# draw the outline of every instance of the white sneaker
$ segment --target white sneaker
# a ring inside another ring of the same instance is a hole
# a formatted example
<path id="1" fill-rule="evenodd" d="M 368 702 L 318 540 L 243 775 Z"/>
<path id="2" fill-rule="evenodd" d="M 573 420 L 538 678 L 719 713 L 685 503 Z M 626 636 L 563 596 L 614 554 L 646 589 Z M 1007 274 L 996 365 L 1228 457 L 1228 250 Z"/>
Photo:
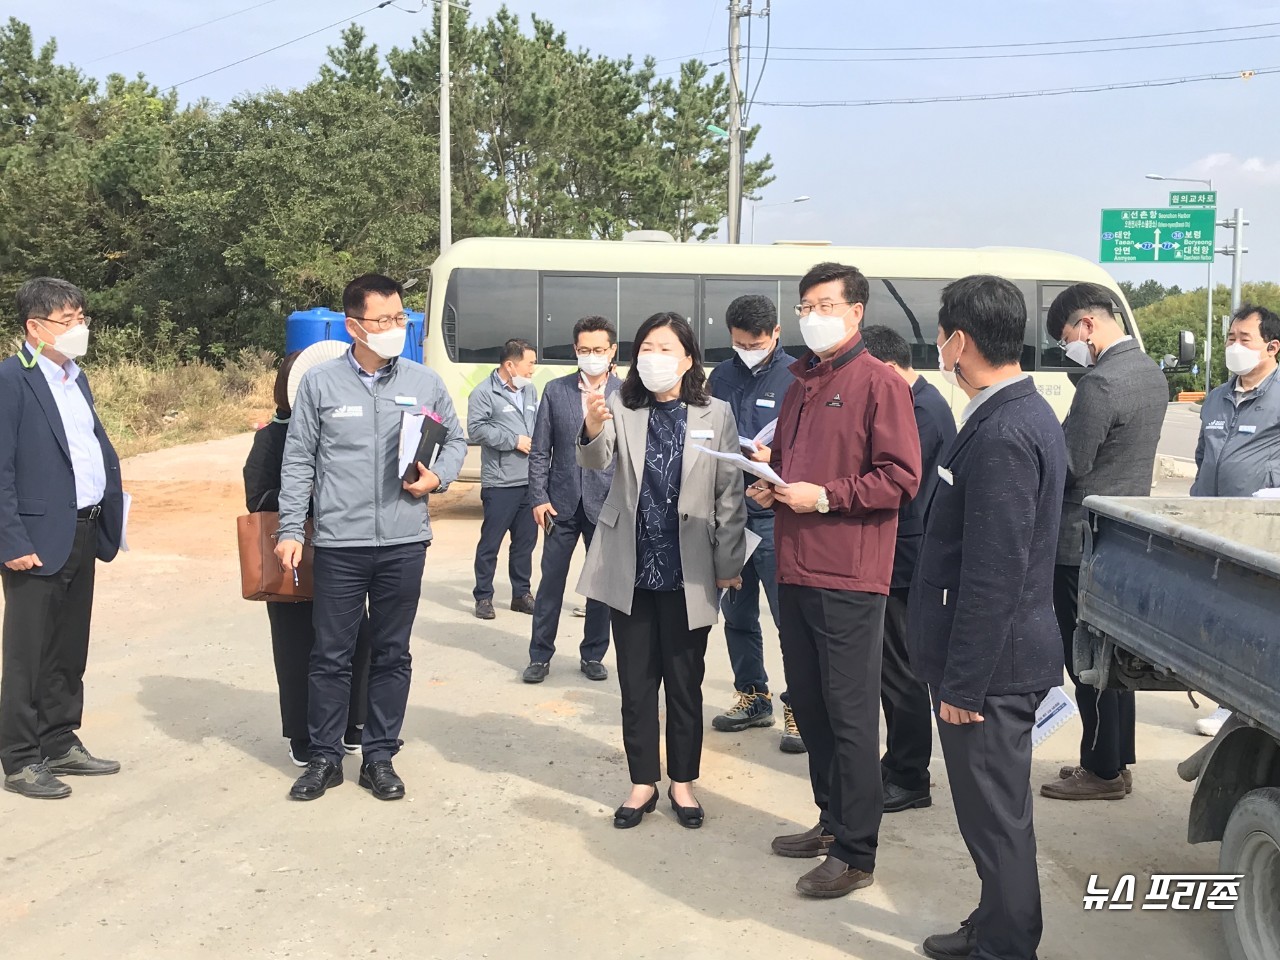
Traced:
<path id="1" fill-rule="evenodd" d="M 1199 735 L 1212 738 L 1216 736 L 1227 719 L 1232 715 L 1232 711 L 1226 708 L 1220 707 L 1212 715 L 1196 720 L 1195 729 Z"/>

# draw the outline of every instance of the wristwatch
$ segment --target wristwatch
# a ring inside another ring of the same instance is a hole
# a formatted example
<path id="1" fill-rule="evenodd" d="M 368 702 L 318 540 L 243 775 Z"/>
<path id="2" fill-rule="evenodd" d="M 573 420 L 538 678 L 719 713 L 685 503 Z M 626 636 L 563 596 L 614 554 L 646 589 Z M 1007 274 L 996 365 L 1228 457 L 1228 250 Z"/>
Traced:
<path id="1" fill-rule="evenodd" d="M 826 488 L 823 486 L 816 500 L 816 511 L 820 514 L 827 514 L 830 510 L 830 505 Z"/>

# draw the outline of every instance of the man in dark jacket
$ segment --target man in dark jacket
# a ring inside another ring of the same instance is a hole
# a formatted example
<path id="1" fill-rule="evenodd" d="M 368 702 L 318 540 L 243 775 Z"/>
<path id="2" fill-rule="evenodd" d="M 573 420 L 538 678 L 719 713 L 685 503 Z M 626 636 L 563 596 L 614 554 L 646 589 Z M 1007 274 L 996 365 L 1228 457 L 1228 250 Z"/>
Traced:
<path id="1" fill-rule="evenodd" d="M 1062 430 L 1051 408 L 1019 365 L 1027 319 L 1025 301 L 1015 284 L 994 276 L 971 276 L 951 283 L 943 290 L 938 337 L 941 369 L 971 398 L 962 415 L 962 428 L 938 467 L 939 481 L 927 510 L 925 535 L 909 599 L 909 652 L 915 672 L 931 686 L 943 752 L 960 830 L 977 868 L 982 885 L 980 905 L 956 933 L 931 936 L 923 942 L 925 955 L 944 960 L 970 956 L 1008 960 L 1032 960 L 1041 936 L 1042 920 L 1030 786 L 1031 738 L 1037 706 L 1063 676 L 1062 644 L 1052 605 L 1053 572 L 1066 472 L 1066 450 Z"/>
<path id="2" fill-rule="evenodd" d="M 939 480 L 936 468 L 944 451 L 956 435 L 955 418 L 943 394 L 912 368 L 911 348 L 902 336 L 886 326 L 867 326 L 861 332 L 868 351 L 906 381 L 912 392 L 914 414 L 921 447 L 921 482 L 918 494 L 900 510 L 892 578 L 886 606 L 881 687 L 881 699 L 886 725 L 886 751 L 881 761 L 884 788 L 884 812 L 891 813 L 931 806 L 929 767 L 932 747 L 932 714 L 928 686 L 913 673 L 907 652 L 907 614 L 910 585 L 918 559 L 926 506 Z"/>
<path id="3" fill-rule="evenodd" d="M 538 392 L 532 381 L 537 355 L 532 345 L 525 340 L 512 338 L 503 345 L 499 367 L 469 394 L 467 424 L 468 439 L 482 447 L 481 497 L 483 508 L 483 519 L 474 562 L 475 584 L 473 591 L 476 618 L 494 620 L 493 583 L 501 541 L 510 533 L 508 568 L 512 591 L 511 611 L 527 614 L 535 612 L 531 589 L 532 555 L 537 542 L 537 527 L 532 516 L 529 489 L 529 459 L 538 405 Z"/>
<path id="4" fill-rule="evenodd" d="M 722 605 L 725 636 L 733 672 L 736 697 L 734 705 L 713 719 L 713 728 L 725 732 L 738 732 L 751 727 L 773 725 L 773 710 L 765 666 L 759 591 L 763 588 L 775 626 L 780 624 L 774 539 L 774 513 L 749 500 L 747 527 L 761 539 L 744 568 L 742 588 L 726 592 Z M 735 356 L 719 364 L 708 377 L 712 396 L 731 404 L 740 436 L 749 440 L 776 423 L 783 398 L 794 377 L 789 368 L 794 361 L 781 347 L 777 309 L 771 299 L 756 294 L 736 298 L 726 309 L 725 321 L 731 336 Z M 802 754 L 805 750 L 786 692 L 781 693 L 785 724 L 779 747 L 785 752 Z M 766 463 L 770 455 L 771 435 L 755 448 Z M 744 483 L 754 478 L 744 474 Z"/>
<path id="5" fill-rule="evenodd" d="M 799 729 L 808 749 L 811 783 L 821 822 L 808 832 L 774 838 L 772 849 L 779 856 L 826 858 L 796 883 L 802 895 L 823 898 L 842 896 L 872 883 L 883 798 L 879 767 L 879 699 L 885 602 L 889 590 L 899 509 L 916 494 L 920 481 L 920 451 L 909 390 L 903 380 L 868 353 L 858 331 L 870 290 L 867 280 L 855 267 L 825 262 L 814 267 L 800 282 L 799 326 L 809 352 L 790 368 L 797 378 L 783 398 L 771 464 L 787 484 L 775 488 L 759 480 L 747 492 L 763 507 L 778 503 L 775 520 L 784 669 Z"/>
<path id="6" fill-rule="evenodd" d="M 574 326 L 574 345 L 579 371 L 548 383 L 537 417 L 529 463 L 530 496 L 535 523 L 546 531 L 529 650 L 530 661 L 521 678 L 527 683 L 540 683 L 547 677 L 554 652 L 565 587 L 573 555 L 580 537 L 589 549 L 600 511 L 612 483 L 613 469 L 599 471 L 579 467 L 576 452 L 583 425 L 586 397 L 597 392 L 611 397 L 622 383 L 612 372 L 617 356 L 616 329 L 611 321 L 600 316 L 581 318 Z M 608 670 L 601 662 L 609 644 L 610 612 L 605 604 L 587 599 L 579 668 L 589 680 L 607 680 Z"/>
<path id="7" fill-rule="evenodd" d="M 4 592 L 3 661 L 0 667 L 0 754 L 6 790 L 34 799 L 60 799 L 72 792 L 59 776 L 116 774 L 120 763 L 91 756 L 77 736 L 84 710 L 83 678 L 88 654 L 96 561 L 110 562 L 117 555 L 123 536 L 123 498 L 119 460 L 96 412 L 88 382 L 75 361 L 88 350 L 90 325 L 83 292 L 63 279 L 36 278 L 20 286 L 16 298 L 24 341 L 16 355 L 0 362 L 0 579 Z"/>
<path id="8" fill-rule="evenodd" d="M 1043 796 L 1066 800 L 1123 799 L 1132 787 L 1127 764 L 1135 762 L 1136 713 L 1134 692 L 1082 685 L 1073 667 L 1073 653 L 1086 511 L 1082 505 L 1086 495 L 1149 496 L 1161 431 L 1168 408 L 1168 383 L 1157 365 L 1121 327 L 1115 317 L 1111 292 L 1098 284 L 1082 283 L 1070 286 L 1056 297 L 1047 314 L 1048 335 L 1062 344 L 1069 357 L 1090 369 L 1078 384 L 1064 428 L 1068 470 L 1054 576 L 1054 607 L 1062 638 L 1066 667 L 1073 683 L 1083 727 L 1079 763 L 1062 768 L 1059 777 L 1041 787 Z"/>

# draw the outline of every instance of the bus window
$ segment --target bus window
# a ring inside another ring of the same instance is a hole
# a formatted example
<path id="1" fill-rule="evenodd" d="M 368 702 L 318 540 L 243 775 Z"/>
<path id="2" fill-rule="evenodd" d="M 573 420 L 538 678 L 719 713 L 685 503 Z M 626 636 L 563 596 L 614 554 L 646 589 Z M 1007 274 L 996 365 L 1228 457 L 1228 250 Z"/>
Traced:
<path id="1" fill-rule="evenodd" d="M 703 308 L 698 317 L 699 323 L 694 326 L 699 331 L 704 363 L 712 366 L 733 356 L 731 337 L 725 322 L 725 313 L 729 304 L 736 298 L 746 295 L 763 295 L 779 308 L 779 280 L 745 279 L 708 279 L 704 281 L 703 294 Z M 784 309 L 792 310 L 789 303 Z"/>
<path id="2" fill-rule="evenodd" d="M 542 278 L 542 323 L 540 327 L 540 360 L 546 362 L 575 363 L 576 359 L 573 346 L 573 327 L 581 318 L 594 315 L 616 320 L 618 309 L 618 279 L 612 276 L 592 275 L 573 276 L 544 274 Z"/>
<path id="3" fill-rule="evenodd" d="M 632 356 L 634 333 L 645 319 L 659 312 L 674 312 L 686 318 L 695 328 L 696 279 L 692 277 L 653 276 L 649 277 L 623 277 L 620 282 L 620 309 L 617 317 L 619 342 L 618 363 L 628 364 Z"/>
<path id="4" fill-rule="evenodd" d="M 510 337 L 523 337 L 535 342 L 537 331 L 537 271 L 469 268 L 459 268 L 450 273 L 446 292 L 444 334 L 450 358 L 461 363 L 497 363 L 503 345 Z"/>
<path id="5" fill-rule="evenodd" d="M 883 325 L 895 330 L 906 340 L 911 350 L 913 368 L 923 371 L 936 370 L 938 365 L 937 337 L 939 309 L 942 291 L 949 281 L 941 279 L 869 278 L 870 293 L 863 323 L 867 325 Z"/>

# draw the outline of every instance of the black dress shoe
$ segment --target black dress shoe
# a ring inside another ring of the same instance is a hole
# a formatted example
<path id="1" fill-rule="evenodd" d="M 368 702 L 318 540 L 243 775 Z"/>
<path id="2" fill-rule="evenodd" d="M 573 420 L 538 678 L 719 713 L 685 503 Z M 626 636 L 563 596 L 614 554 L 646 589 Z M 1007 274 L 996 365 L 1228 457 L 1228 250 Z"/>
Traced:
<path id="1" fill-rule="evenodd" d="M 491 600 L 476 600 L 474 614 L 476 618 L 484 620 L 493 620 L 497 617 Z"/>
<path id="2" fill-rule="evenodd" d="M 512 599 L 510 609 L 514 612 L 531 615 L 535 612 L 535 598 L 531 593 Z"/>
<path id="3" fill-rule="evenodd" d="M 524 671 L 522 677 L 523 682 L 531 684 L 541 683 L 545 680 L 549 673 L 549 663 L 531 662 Z"/>
<path id="4" fill-rule="evenodd" d="M 691 829 L 697 829 L 702 826 L 704 817 L 704 809 L 699 805 L 692 807 L 686 807 L 679 805 L 675 800 L 670 787 L 667 796 L 681 826 Z"/>
<path id="5" fill-rule="evenodd" d="M 921 790 L 908 790 L 891 782 L 886 780 L 883 789 L 884 798 L 883 813 L 894 813 L 917 808 L 927 808 L 931 806 L 931 794 L 928 788 Z"/>
<path id="6" fill-rule="evenodd" d="M 614 811 L 614 827 L 620 829 L 628 829 L 636 826 L 642 821 L 644 814 L 653 812 L 656 808 L 659 792 L 655 784 L 651 797 L 643 807 L 637 808 L 621 806 Z"/>
<path id="7" fill-rule="evenodd" d="M 976 928 L 969 920 L 965 920 L 959 929 L 953 933 L 933 935 L 925 939 L 922 948 L 925 955 L 933 960 L 965 960 L 976 950 Z"/>
<path id="8" fill-rule="evenodd" d="M 609 675 L 606 667 L 600 661 L 586 661 L 584 660 L 580 662 L 580 671 L 589 679 L 595 681 L 602 681 L 607 679 Z"/>
<path id="9" fill-rule="evenodd" d="M 359 786 L 370 790 L 375 798 L 386 801 L 402 799 L 405 795 L 405 783 L 395 772 L 391 760 L 378 760 L 364 764 L 361 769 L 359 779 Z"/>
<path id="10" fill-rule="evenodd" d="M 326 791 L 343 783 L 343 772 L 341 767 L 327 759 L 313 756 L 304 773 L 294 782 L 289 795 L 294 800 L 310 801 L 323 796 Z"/>
<path id="11" fill-rule="evenodd" d="M 65 776 L 98 776 L 118 773 L 121 768 L 120 762 L 93 757 L 82 745 L 71 748 L 64 756 L 54 759 L 46 759 L 45 763 L 50 773 L 56 777 Z"/>
<path id="12" fill-rule="evenodd" d="M 70 786 L 55 778 L 43 763 L 28 764 L 16 773 L 5 777 L 3 785 L 5 790 L 33 799 L 61 799 L 70 795 L 72 791 Z"/>

